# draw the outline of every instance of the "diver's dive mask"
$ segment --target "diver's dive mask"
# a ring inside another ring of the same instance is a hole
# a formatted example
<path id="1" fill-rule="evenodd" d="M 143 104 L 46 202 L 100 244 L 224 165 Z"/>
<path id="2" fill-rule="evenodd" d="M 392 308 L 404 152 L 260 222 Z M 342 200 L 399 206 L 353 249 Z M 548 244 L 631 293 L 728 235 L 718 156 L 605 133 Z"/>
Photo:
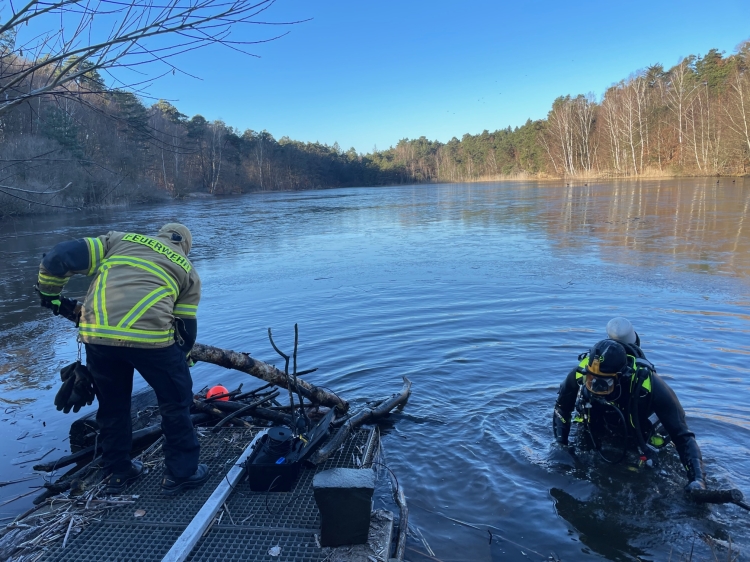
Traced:
<path id="1" fill-rule="evenodd" d="M 619 342 L 611 339 L 606 339 L 598 342 L 593 346 L 588 354 L 588 361 L 583 372 L 585 388 L 594 395 L 605 396 L 612 393 L 620 378 L 628 375 L 627 355 L 625 350 Z"/>
<path id="2" fill-rule="evenodd" d="M 618 380 L 619 373 L 605 373 L 600 370 L 600 362 L 598 358 L 592 361 L 585 367 L 584 383 L 588 391 L 596 395 L 604 396 L 612 393 Z"/>

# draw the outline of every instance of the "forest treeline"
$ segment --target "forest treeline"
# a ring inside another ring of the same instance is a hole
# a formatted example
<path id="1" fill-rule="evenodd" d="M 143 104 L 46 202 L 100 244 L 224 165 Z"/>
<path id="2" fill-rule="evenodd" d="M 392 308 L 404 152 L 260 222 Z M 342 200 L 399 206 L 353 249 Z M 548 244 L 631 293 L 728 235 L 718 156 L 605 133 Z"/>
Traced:
<path id="1" fill-rule="evenodd" d="M 299 142 L 286 137 L 275 139 L 268 131 L 239 130 L 220 120 L 209 121 L 199 115 L 188 117 L 166 100 L 149 106 L 132 92 L 108 89 L 96 71 L 87 72 L 84 60 L 74 89 L 63 96 L 47 95 L 33 98 L 0 115 L 0 215 L 38 211 L 40 204 L 81 207 L 180 196 L 195 192 L 215 194 L 428 182 L 455 182 L 528 175 L 540 177 L 606 177 L 617 176 L 745 174 L 750 170 L 750 40 L 729 57 L 713 49 L 703 56 L 689 56 L 671 68 L 654 64 L 611 86 L 599 99 L 593 94 L 558 97 L 544 120 L 528 121 L 522 126 L 455 138 L 446 143 L 421 138 L 400 140 L 395 147 L 366 154 L 318 143 Z M 19 56 L 0 38 L 0 82 L 12 75 Z M 25 86 L 31 91 L 40 76 L 33 74 Z"/>

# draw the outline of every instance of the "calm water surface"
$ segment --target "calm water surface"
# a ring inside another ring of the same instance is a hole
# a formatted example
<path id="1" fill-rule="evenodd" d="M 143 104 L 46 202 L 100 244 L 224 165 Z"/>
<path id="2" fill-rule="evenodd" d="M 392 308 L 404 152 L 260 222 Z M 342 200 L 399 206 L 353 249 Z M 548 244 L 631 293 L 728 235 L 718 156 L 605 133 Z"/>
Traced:
<path id="1" fill-rule="evenodd" d="M 31 463 L 22 462 L 55 447 L 48 460 L 67 451 L 67 429 L 73 417 L 53 410 L 59 368 L 76 357 L 75 328 L 41 309 L 31 290 L 42 253 L 60 240 L 101 234 L 111 229 L 153 232 L 166 221 L 179 220 L 192 228 L 195 242 L 192 258 L 203 279 L 204 294 L 199 313 L 201 342 L 248 352 L 263 361 L 278 362 L 265 333 L 270 326 L 281 347 L 292 348 L 294 322 L 300 325 L 299 369 L 320 368 L 308 378 L 355 401 L 382 397 L 399 390 L 403 374 L 413 381 L 413 396 L 403 413 L 393 416 L 383 436 L 388 462 L 406 491 L 413 530 L 406 557 L 413 561 L 428 560 L 426 542 L 439 560 L 544 560 L 553 552 L 563 560 L 668 560 L 679 560 L 695 548 L 694 559 L 714 560 L 709 543 L 724 561 L 723 545 L 731 540 L 745 561 L 750 553 L 750 515 L 735 506 L 696 506 L 683 498 L 684 475 L 674 450 L 663 453 L 661 468 L 637 470 L 626 465 L 609 466 L 586 454 L 574 459 L 553 445 L 550 424 L 556 389 L 580 353 L 605 336 L 605 323 L 616 314 L 629 317 L 642 337 L 644 350 L 679 396 L 703 451 L 710 485 L 738 487 L 750 497 L 750 340 L 750 218 L 750 180 L 690 180 L 598 183 L 565 187 L 555 183 L 499 183 L 347 189 L 191 201 L 153 207 L 8 221 L 0 224 L 0 393 L 1 481 L 31 473 Z M 196 390 L 207 384 L 255 384 L 248 376 L 199 363 L 193 370 Z M 29 506 L 31 496 L 0 507 L 0 517 L 15 515 Z M 27 482 L 0 488 L 0 503 L 29 490 Z M 87 279 L 72 281 L 67 292 L 75 296 L 85 294 Z"/>

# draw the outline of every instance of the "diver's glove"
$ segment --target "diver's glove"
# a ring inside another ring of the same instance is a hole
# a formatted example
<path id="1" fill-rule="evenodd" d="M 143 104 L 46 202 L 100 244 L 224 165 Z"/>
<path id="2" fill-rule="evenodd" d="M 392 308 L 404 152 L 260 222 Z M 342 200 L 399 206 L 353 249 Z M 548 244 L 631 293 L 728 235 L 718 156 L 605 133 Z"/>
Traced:
<path id="1" fill-rule="evenodd" d="M 75 414 L 84 406 L 92 404 L 96 394 L 96 389 L 93 378 L 88 368 L 77 361 L 65 367 L 60 371 L 61 379 L 63 383 L 55 398 L 54 402 L 57 410 L 67 414 L 72 409 Z"/>
<path id="2" fill-rule="evenodd" d="M 706 490 L 705 477 L 703 469 L 702 460 L 698 458 L 690 458 L 686 467 L 688 475 L 689 483 L 685 486 L 685 490 L 690 493 L 694 490 Z"/>
<path id="3" fill-rule="evenodd" d="M 556 404 L 553 414 L 553 433 L 554 433 L 556 442 L 562 445 L 568 445 L 568 441 L 571 425 L 570 419 L 562 416 L 557 405 Z"/>

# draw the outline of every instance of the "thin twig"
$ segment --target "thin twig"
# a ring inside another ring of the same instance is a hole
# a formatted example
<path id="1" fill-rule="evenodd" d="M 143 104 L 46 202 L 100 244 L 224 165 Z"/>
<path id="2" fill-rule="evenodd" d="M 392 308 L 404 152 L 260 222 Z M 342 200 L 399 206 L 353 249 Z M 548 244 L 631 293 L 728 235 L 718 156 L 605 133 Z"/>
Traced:
<path id="1" fill-rule="evenodd" d="M 26 497 L 39 491 L 39 490 L 43 486 L 39 486 L 23 494 L 21 494 L 15 497 L 0 503 L 0 507 L 5 505 L 13 502 L 24 497 Z"/>
<path id="2" fill-rule="evenodd" d="M 75 517 L 74 515 L 71 515 L 69 524 L 63 542 L 62 547 L 63 551 L 66 548 L 67 542 Z"/>

